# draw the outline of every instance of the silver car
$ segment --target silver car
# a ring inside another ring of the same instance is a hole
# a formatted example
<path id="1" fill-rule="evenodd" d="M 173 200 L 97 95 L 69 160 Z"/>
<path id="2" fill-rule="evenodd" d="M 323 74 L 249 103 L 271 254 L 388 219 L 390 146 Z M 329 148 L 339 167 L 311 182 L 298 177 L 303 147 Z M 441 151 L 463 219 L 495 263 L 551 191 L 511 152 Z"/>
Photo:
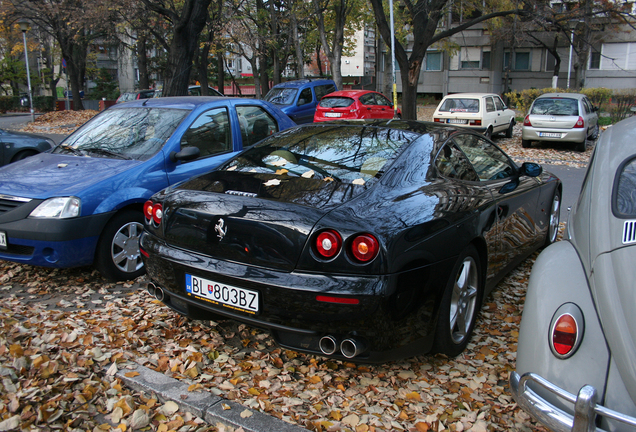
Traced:
<path id="1" fill-rule="evenodd" d="M 522 131 L 522 147 L 529 148 L 533 141 L 555 141 L 573 143 L 575 150 L 582 152 L 586 150 L 587 139 L 595 140 L 598 136 L 599 129 L 598 124 L 598 108 L 593 106 L 585 95 L 574 93 L 548 93 L 540 96 L 534 101 L 524 120 Z"/>
<path id="2" fill-rule="evenodd" d="M 511 391 L 518 404 L 546 426 L 556 431 L 636 430 L 636 249 L 636 117 L 631 117 L 613 126 L 603 133 L 592 155 L 579 198 L 569 217 L 564 241 L 557 242 L 542 251 L 532 268 L 521 324 L 518 346 L 516 372 L 512 373 L 510 380 Z"/>

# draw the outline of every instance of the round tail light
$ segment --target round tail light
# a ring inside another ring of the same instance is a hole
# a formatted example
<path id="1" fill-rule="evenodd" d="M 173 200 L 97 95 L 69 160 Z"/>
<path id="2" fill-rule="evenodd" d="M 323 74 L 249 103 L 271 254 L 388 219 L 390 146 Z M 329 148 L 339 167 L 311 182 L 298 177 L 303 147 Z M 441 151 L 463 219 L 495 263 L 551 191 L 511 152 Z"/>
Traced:
<path id="1" fill-rule="evenodd" d="M 162 219 L 163 213 L 162 205 L 159 203 L 157 203 L 153 206 L 152 211 L 153 221 L 158 225 L 160 224 Z"/>
<path id="2" fill-rule="evenodd" d="M 152 219 L 153 215 L 153 202 L 149 200 L 144 203 L 143 210 L 143 212 L 145 217 L 148 221 Z"/>
<path id="3" fill-rule="evenodd" d="M 351 244 L 351 251 L 356 260 L 360 262 L 365 263 L 369 262 L 374 259 L 377 255 L 379 251 L 379 244 L 376 238 L 369 234 L 362 234 L 356 236 L 353 240 Z"/>
<path id="4" fill-rule="evenodd" d="M 572 303 L 565 303 L 558 308 L 551 321 L 549 337 L 549 344 L 552 352 L 558 359 L 565 359 L 574 355 L 580 345 L 583 338 L 585 328 L 584 317 L 580 308 L 576 305 Z"/>
<path id="5" fill-rule="evenodd" d="M 342 241 L 341 237 L 337 231 L 331 230 L 325 230 L 318 234 L 315 245 L 316 250 L 321 257 L 329 259 L 337 255 L 340 250 L 342 245 Z"/>

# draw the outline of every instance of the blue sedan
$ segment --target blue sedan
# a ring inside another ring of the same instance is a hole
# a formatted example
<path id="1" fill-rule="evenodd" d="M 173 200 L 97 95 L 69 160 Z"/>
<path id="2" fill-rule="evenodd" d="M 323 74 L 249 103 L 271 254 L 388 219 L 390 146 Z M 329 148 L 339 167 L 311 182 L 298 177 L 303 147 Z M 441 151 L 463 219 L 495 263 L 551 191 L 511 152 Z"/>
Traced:
<path id="1" fill-rule="evenodd" d="M 130 280 L 146 272 L 140 257 L 138 239 L 143 227 L 143 204 L 155 192 L 181 181 L 210 170 L 268 135 L 296 124 L 274 105 L 259 100 L 218 97 L 174 97 L 142 100 L 119 104 L 97 115 L 48 153 L 43 153 L 0 168 L 0 259 L 41 266 L 66 268 L 94 264 L 104 277 L 113 280 Z"/>

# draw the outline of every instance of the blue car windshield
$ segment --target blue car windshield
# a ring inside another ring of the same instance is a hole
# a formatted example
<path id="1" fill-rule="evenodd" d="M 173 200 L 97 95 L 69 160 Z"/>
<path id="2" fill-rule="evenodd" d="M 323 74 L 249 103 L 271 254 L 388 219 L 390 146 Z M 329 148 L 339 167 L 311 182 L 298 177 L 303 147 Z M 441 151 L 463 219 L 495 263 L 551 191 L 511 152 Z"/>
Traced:
<path id="1" fill-rule="evenodd" d="M 132 107 L 120 109 L 109 109 L 89 121 L 54 149 L 52 153 L 70 153 L 80 156 L 143 160 L 147 160 L 159 151 L 177 127 L 190 112 L 189 110 L 159 108 Z"/>
<path id="2" fill-rule="evenodd" d="M 372 180 L 379 179 L 387 166 L 401 154 L 403 148 L 420 136 L 408 131 L 369 127 L 335 127 L 292 129 L 278 133 L 247 150 L 224 166 L 224 170 L 231 171 L 272 174 L 328 181 L 337 181 L 362 185 Z"/>
<path id="3" fill-rule="evenodd" d="M 265 97 L 266 101 L 279 105 L 289 105 L 293 103 L 298 92 L 298 90 L 293 88 L 272 88 Z"/>

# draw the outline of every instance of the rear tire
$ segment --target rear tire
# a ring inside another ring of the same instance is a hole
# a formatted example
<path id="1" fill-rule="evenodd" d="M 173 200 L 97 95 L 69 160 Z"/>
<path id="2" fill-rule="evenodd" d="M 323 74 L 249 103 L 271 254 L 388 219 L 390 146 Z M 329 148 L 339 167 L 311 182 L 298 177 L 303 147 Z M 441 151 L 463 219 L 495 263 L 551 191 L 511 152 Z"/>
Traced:
<path id="1" fill-rule="evenodd" d="M 586 151 L 586 147 L 587 139 L 583 139 L 583 141 L 575 144 L 575 145 L 574 149 L 579 152 L 584 152 Z"/>
<path id="2" fill-rule="evenodd" d="M 510 124 L 505 133 L 505 137 L 508 138 L 512 138 L 513 134 L 514 125 L 514 121 L 511 120 Z"/>
<path id="3" fill-rule="evenodd" d="M 558 233 L 560 218 L 561 192 L 557 189 L 555 191 L 550 209 L 548 230 L 546 236 L 544 243 L 544 246 L 548 246 L 556 241 Z"/>
<path id="4" fill-rule="evenodd" d="M 108 222 L 103 231 L 98 242 L 96 253 L 95 265 L 102 275 L 107 279 L 114 281 L 132 280 L 145 273 L 145 268 L 139 252 L 139 237 L 143 230 L 143 216 L 141 212 L 130 210 L 126 210 L 117 214 Z"/>
<path id="5" fill-rule="evenodd" d="M 523 138 L 521 144 L 523 148 L 530 148 L 531 146 L 531 141 L 529 140 L 523 140 Z"/>
<path id="6" fill-rule="evenodd" d="M 469 245 L 460 255 L 453 269 L 450 280 L 448 282 L 441 301 L 435 333 L 435 338 L 433 350 L 451 357 L 455 357 L 464 351 L 471 337 L 482 300 L 483 292 L 483 281 L 479 255 L 474 246 Z"/>

